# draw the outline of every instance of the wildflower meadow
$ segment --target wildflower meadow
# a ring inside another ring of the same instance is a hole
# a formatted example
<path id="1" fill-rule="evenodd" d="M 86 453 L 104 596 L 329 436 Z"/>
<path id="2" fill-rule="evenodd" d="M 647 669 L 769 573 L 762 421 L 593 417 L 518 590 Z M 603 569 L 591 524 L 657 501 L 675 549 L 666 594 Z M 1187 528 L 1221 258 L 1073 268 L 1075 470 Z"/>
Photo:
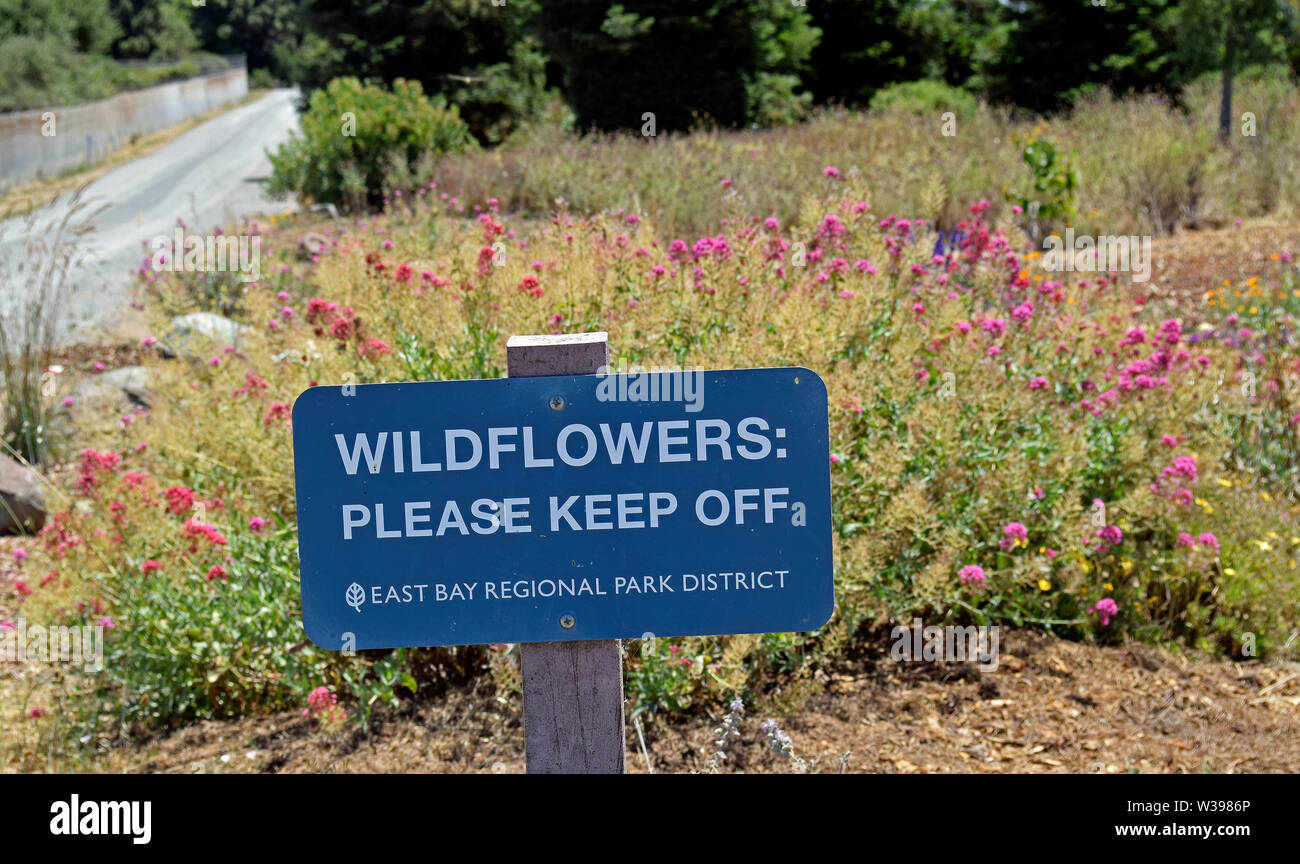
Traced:
<path id="1" fill-rule="evenodd" d="M 606 333 L 613 371 L 807 367 L 827 384 L 829 447 L 816 457 L 830 475 L 834 609 L 815 631 L 707 636 L 653 635 L 621 642 L 628 764 L 712 773 L 747 768 L 796 772 L 1058 770 L 1065 750 L 1093 772 L 1294 769 L 1295 680 L 1300 612 L 1300 102 L 1295 4 L 1251 0 L 1084 3 L 906 2 L 513 3 L 148 4 L 153 15 L 43 0 L 46 35 L 0 26 L 0 79 L 26 82 L 4 104 L 37 110 L 183 74 L 197 45 L 274 92 L 256 113 L 214 116 L 132 183 L 113 173 L 118 234 L 161 200 L 176 211 L 141 241 L 114 338 L 66 341 L 51 322 L 70 299 L 60 288 L 94 233 L 70 217 L 16 247 L 0 228 L 0 301 L 30 282 L 40 302 L 0 317 L 4 456 L 40 484 L 40 525 L 10 512 L 0 557 L 0 660 L 0 754 L 17 771 L 219 770 L 279 770 L 296 746 L 293 770 L 325 770 L 406 723 L 392 771 L 423 763 L 515 771 L 525 652 L 518 643 L 331 651 L 304 630 L 294 446 L 295 402 L 314 387 L 505 378 L 510 336 Z M 212 168 L 194 149 L 235 147 L 254 116 L 286 127 L 279 143 Z M 958 658 L 913 657 L 896 628 L 978 636 Z M 1231 689 L 1233 710 L 1254 711 L 1248 745 L 1226 709 L 1192 728 L 1165 719 Z M 34 628 L 49 651 L 84 630 L 94 663 L 31 661 Z M 197 224 L 196 183 L 230 209 L 222 224 Z M 1099 685 L 1169 700 L 1116 699 L 1092 732 Z M 85 69 L 119 69 L 110 87 L 83 81 Z M 1193 733 L 1229 741 L 1216 763 Z M 63 79 L 24 58 L 64 57 Z M 73 214 L 99 214 L 92 184 Z M 907 699 L 885 700 L 886 680 L 909 687 Z M 957 742 L 944 756 L 925 749 L 941 735 Z M 840 743 L 870 733 L 870 753 Z M 276 206 L 239 209 L 255 193 Z"/>
<path id="2" fill-rule="evenodd" d="M 60 741 L 105 741 L 161 725 L 300 707 L 324 723 L 360 720 L 436 679 L 490 675 L 507 692 L 519 684 L 513 645 L 338 654 L 311 645 L 300 624 L 289 407 L 300 392 L 323 383 L 490 378 L 504 374 L 504 341 L 510 334 L 609 331 L 612 352 L 629 367 L 806 365 L 824 378 L 830 391 L 837 611 L 816 633 L 688 639 L 630 648 L 629 687 L 638 712 L 684 711 L 697 702 L 751 698 L 770 669 L 800 677 L 832 658 L 875 622 L 924 614 L 928 620 L 1022 625 L 1099 643 L 1135 639 L 1235 656 L 1283 650 L 1300 600 L 1296 437 L 1300 428 L 1295 332 L 1300 282 L 1289 250 L 1246 284 L 1244 313 L 1227 300 L 1154 298 L 1121 273 L 1049 273 L 1010 209 L 975 199 L 948 229 L 876 206 L 859 170 L 844 162 L 814 170 L 794 220 L 742 210 L 742 201 L 763 200 L 762 183 L 715 177 L 713 193 L 729 211 L 709 233 L 673 235 L 627 206 L 585 215 L 559 203 L 547 219 L 507 214 L 495 197 L 471 203 L 436 184 L 392 190 L 382 214 L 320 223 L 289 215 L 255 220 L 235 230 L 262 237 L 262 278 L 247 284 L 209 273 L 140 270 L 140 292 L 159 329 L 142 347 L 156 349 L 172 316 L 196 312 L 226 313 L 240 324 L 236 337 L 155 365 L 150 408 L 98 414 L 91 441 L 78 452 L 50 522 L 12 556 L 14 606 L 28 617 L 111 626 L 107 660 L 96 674 L 49 673 L 27 693 L 28 710 L 48 715 Z"/>

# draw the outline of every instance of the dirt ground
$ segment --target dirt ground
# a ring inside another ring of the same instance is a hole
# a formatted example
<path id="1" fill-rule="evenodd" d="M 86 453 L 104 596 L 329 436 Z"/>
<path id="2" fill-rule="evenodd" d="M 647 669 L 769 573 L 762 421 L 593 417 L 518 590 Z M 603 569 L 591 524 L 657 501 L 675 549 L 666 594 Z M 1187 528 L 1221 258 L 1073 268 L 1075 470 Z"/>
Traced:
<path id="1" fill-rule="evenodd" d="M 1155 238 L 1152 244 L 1152 274 L 1148 284 L 1152 295 L 1193 301 L 1192 310 L 1200 306 L 1206 291 L 1223 288 L 1223 280 L 1230 280 L 1235 286 L 1252 277 L 1264 278 L 1266 274 L 1275 273 L 1281 264 L 1271 256 L 1283 253 L 1300 254 L 1300 223 L 1281 223 L 1266 221 L 1253 221 L 1246 226 L 1200 231 L 1187 230 L 1171 236 Z M 1134 285 L 1140 292 L 1144 286 Z"/>
<path id="2" fill-rule="evenodd" d="M 1205 773 L 1300 772 L 1300 664 L 1201 662 L 1145 645 L 1105 647 L 1069 642 L 1031 631 L 1003 631 L 1000 667 L 984 673 L 971 663 L 898 663 L 889 658 L 887 640 L 833 672 L 818 675 L 801 710 L 778 721 L 813 772 L 953 773 Z M 295 712 L 235 722 L 203 722 L 108 757 L 103 770 L 181 773 L 332 772 L 516 773 L 525 770 L 519 697 L 499 698 L 485 686 L 452 691 L 378 712 L 370 732 L 329 733 Z M 649 760 L 655 774 L 706 771 L 724 706 L 678 718 L 642 718 Z M 759 723 L 770 715 L 748 708 L 720 769 L 722 773 L 789 773 L 798 767 L 769 749 Z M 647 772 L 634 724 L 628 723 L 627 762 L 629 773 Z"/>

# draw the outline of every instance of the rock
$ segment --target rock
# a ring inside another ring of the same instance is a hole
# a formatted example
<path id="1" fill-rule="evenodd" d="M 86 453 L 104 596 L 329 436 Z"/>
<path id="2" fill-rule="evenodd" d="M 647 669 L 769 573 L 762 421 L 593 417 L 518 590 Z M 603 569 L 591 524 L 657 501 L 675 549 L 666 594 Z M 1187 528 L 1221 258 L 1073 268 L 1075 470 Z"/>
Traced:
<path id="1" fill-rule="evenodd" d="M 240 336 L 248 327 L 211 312 L 196 312 L 173 318 L 166 344 L 160 343 L 157 350 L 164 357 L 186 354 L 197 356 L 211 348 L 212 344 L 221 347 L 237 345 Z"/>
<path id="2" fill-rule="evenodd" d="M 148 396 L 148 387 L 151 377 L 149 370 L 145 367 L 136 365 L 123 367 L 90 377 L 81 382 L 73 393 L 77 404 L 95 404 L 110 403 L 116 408 L 149 407 Z"/>
<path id="3" fill-rule="evenodd" d="M 39 475 L 31 469 L 5 456 L 0 454 L 0 534 L 30 533 L 39 530 L 45 523 L 46 505 Z"/>

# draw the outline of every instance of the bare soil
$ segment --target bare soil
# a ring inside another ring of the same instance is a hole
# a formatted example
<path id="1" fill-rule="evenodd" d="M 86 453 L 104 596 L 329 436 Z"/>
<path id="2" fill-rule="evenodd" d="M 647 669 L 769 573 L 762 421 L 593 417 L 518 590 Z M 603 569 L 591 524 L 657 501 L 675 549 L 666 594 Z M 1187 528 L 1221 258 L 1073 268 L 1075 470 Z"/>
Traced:
<path id="1" fill-rule="evenodd" d="M 1225 279 L 1238 286 L 1247 279 L 1275 272 L 1281 265 L 1272 257 L 1288 251 L 1294 256 L 1300 251 L 1300 224 L 1254 220 L 1240 227 L 1227 227 L 1220 230 L 1185 230 L 1168 237 L 1155 238 L 1152 244 L 1152 275 L 1149 283 L 1151 295 L 1192 300 L 1192 310 L 1201 304 L 1207 291 L 1223 288 Z M 1142 285 L 1134 285 L 1141 292 Z"/>
<path id="2" fill-rule="evenodd" d="M 1107 647 L 1070 642 L 1032 631 L 1003 631 L 1001 663 L 994 673 L 961 663 L 897 663 L 888 656 L 888 639 L 877 640 L 860 656 L 807 682 L 810 692 L 800 710 L 778 719 L 813 772 L 850 773 L 1197 773 L 1300 772 L 1300 664 L 1197 660 L 1142 644 Z M 109 771 L 238 773 L 367 772 L 516 773 L 525 770 L 519 697 L 497 697 L 487 681 L 476 688 L 454 690 L 377 712 L 369 734 L 350 725 L 333 734 L 295 712 L 233 722 L 203 722 L 107 756 L 102 767 Z M 720 705 L 679 717 L 642 717 L 648 756 L 655 773 L 705 772 L 724 707 Z M 750 706 L 720 768 L 723 773 L 786 773 L 799 767 L 770 750 L 759 724 L 770 715 Z M 630 773 L 647 772 L 634 724 L 628 723 L 627 764 Z"/>

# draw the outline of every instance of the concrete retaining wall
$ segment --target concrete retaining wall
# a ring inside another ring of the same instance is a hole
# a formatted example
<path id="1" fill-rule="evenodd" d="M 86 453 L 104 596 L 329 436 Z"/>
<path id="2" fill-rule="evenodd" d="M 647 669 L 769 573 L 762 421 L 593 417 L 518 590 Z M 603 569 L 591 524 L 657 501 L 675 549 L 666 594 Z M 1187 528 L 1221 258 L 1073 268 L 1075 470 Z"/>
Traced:
<path id="1" fill-rule="evenodd" d="M 0 114 L 0 190 L 35 178 L 49 176 L 77 168 L 84 163 L 94 163 L 127 144 L 132 135 L 149 133 L 178 123 L 243 97 L 248 91 L 246 67 L 234 69 L 120 94 L 105 100 L 73 106 Z M 53 112 L 55 135 L 42 135 L 46 112 Z"/>

